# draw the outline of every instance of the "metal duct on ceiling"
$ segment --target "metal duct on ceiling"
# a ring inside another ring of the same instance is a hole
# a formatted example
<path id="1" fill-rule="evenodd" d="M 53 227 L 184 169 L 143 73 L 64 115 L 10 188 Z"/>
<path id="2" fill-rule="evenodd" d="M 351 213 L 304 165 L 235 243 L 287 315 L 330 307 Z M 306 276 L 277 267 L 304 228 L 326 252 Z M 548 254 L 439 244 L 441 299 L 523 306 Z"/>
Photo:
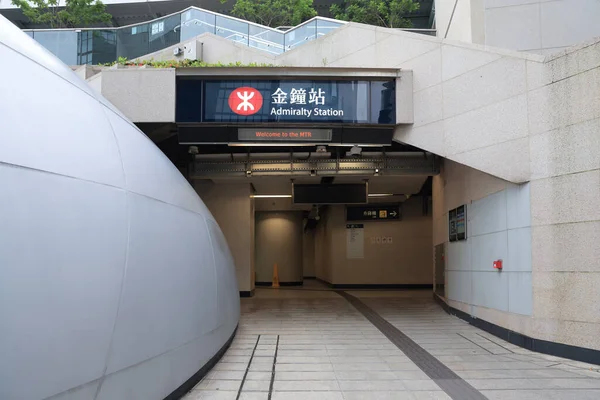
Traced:
<path id="1" fill-rule="evenodd" d="M 212 177 L 274 176 L 315 176 L 350 175 L 424 175 L 433 175 L 439 173 L 438 159 L 434 154 L 422 152 L 398 152 L 394 153 L 374 152 L 364 152 L 358 157 L 332 157 L 331 153 L 316 153 L 302 152 L 300 153 L 258 153 L 236 154 L 214 154 L 196 155 L 191 170 L 191 179 L 206 179 Z"/>

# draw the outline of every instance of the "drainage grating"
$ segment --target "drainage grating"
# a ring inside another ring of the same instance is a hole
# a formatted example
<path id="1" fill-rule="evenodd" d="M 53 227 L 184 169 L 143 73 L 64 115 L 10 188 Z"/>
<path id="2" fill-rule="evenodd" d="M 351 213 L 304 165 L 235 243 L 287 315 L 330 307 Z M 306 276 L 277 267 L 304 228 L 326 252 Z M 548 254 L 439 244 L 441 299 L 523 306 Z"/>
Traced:
<path id="1" fill-rule="evenodd" d="M 399 330 L 357 298 L 343 291 L 336 291 L 336 293 L 343 297 L 362 314 L 426 374 L 447 394 L 454 400 L 486 400 L 487 398 L 436 358 Z"/>

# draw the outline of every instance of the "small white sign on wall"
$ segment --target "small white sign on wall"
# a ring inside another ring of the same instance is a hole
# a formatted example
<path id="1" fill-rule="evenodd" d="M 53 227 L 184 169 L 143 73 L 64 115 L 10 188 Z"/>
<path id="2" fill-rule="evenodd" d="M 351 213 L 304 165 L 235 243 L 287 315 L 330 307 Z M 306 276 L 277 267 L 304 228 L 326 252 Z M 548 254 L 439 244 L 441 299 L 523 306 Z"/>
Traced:
<path id="1" fill-rule="evenodd" d="M 346 249 L 347 259 L 360 259 L 364 258 L 364 224 L 346 224 Z"/>
<path id="2" fill-rule="evenodd" d="M 392 244 L 392 237 L 370 237 L 370 240 L 371 244 Z"/>

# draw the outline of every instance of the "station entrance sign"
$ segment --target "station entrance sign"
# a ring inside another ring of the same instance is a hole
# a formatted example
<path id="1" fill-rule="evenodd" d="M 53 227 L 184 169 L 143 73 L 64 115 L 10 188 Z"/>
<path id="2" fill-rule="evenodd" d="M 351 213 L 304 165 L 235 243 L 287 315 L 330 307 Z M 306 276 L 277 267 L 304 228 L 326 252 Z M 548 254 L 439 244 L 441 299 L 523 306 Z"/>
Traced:
<path id="1" fill-rule="evenodd" d="M 236 114 L 244 116 L 252 115 L 258 112 L 261 108 L 263 104 L 263 98 L 261 93 L 253 87 L 241 87 L 233 90 L 229 96 L 228 101 L 229 108 Z"/>
<path id="2" fill-rule="evenodd" d="M 395 81 L 329 80 L 207 80 L 204 84 L 203 122 L 247 122 L 342 123 L 395 124 Z"/>
<path id="3" fill-rule="evenodd" d="M 235 123 L 240 125 L 261 123 L 328 124 L 360 124 L 393 126 L 396 122 L 396 106 L 395 79 L 386 78 L 349 80 L 345 79 L 267 79 L 247 78 L 237 79 L 221 78 L 179 77 L 177 81 L 176 117 L 177 123 Z"/>

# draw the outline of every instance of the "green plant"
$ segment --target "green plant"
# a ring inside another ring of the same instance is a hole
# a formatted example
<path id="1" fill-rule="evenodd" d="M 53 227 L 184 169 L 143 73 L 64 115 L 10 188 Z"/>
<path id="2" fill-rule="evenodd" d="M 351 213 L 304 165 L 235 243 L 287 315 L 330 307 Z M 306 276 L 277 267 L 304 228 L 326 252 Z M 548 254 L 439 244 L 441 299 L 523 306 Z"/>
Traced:
<path id="1" fill-rule="evenodd" d="M 411 13 L 419 9 L 420 5 L 414 0 L 344 0 L 339 4 L 333 4 L 330 8 L 331 13 L 336 19 L 392 28 L 408 28 L 412 27 L 412 22 L 406 17 Z"/>
<path id="2" fill-rule="evenodd" d="M 252 63 L 244 64 L 240 62 L 232 62 L 225 64 L 221 62 L 213 63 L 206 63 L 206 61 L 185 59 L 181 60 L 166 60 L 162 61 L 146 60 L 129 60 L 124 57 L 119 57 L 118 60 L 110 63 L 98 64 L 101 66 L 112 66 L 116 65 L 125 66 L 145 66 L 155 68 L 194 68 L 217 67 L 273 67 L 276 65 L 261 63 Z"/>
<path id="3" fill-rule="evenodd" d="M 313 0 L 237 0 L 231 12 L 232 15 L 239 18 L 271 27 L 286 26 L 295 26 L 317 15 L 317 13 L 313 6 Z M 224 4 L 229 0 L 219 0 Z"/>
<path id="4" fill-rule="evenodd" d="M 12 0 L 12 4 L 20 8 L 23 13 L 32 23 L 47 26 L 51 28 L 64 28 L 85 27 L 97 23 L 108 23 L 112 20 L 112 16 L 105 12 L 105 5 L 99 0 L 66 0 L 64 6 L 59 6 L 59 0 Z"/>

